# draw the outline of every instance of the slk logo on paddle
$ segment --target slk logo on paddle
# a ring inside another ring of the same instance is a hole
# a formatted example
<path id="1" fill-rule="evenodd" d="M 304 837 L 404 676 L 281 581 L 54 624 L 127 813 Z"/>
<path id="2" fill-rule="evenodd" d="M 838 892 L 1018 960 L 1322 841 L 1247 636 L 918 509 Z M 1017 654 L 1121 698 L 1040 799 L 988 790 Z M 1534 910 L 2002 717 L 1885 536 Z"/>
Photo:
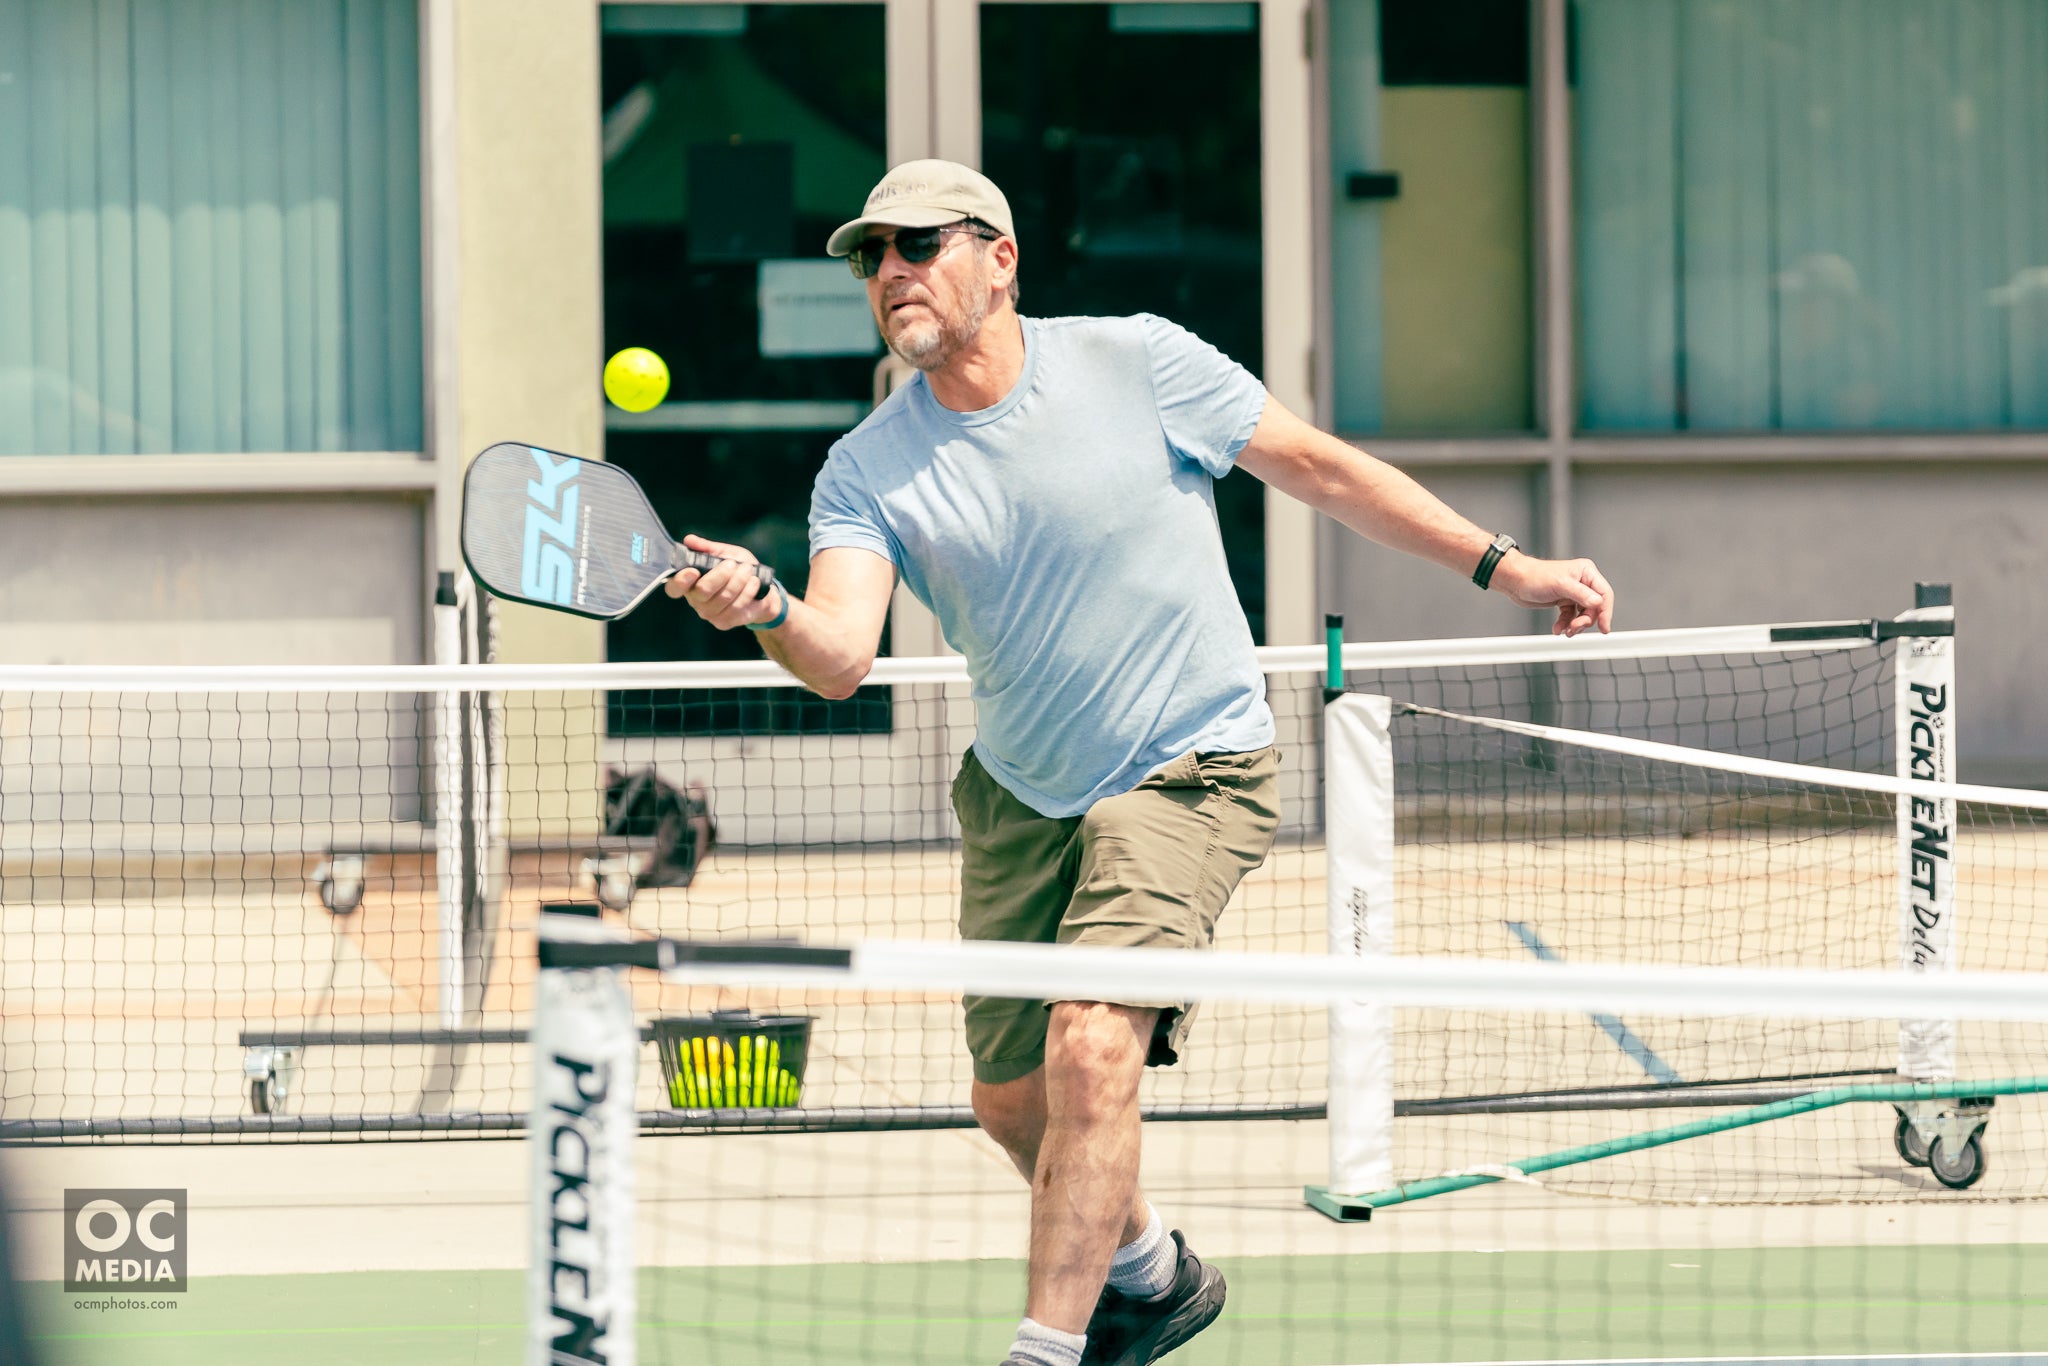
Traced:
<path id="1" fill-rule="evenodd" d="M 568 458 L 554 463 L 543 450 L 531 450 L 540 475 L 526 484 L 529 501 L 525 517 L 521 569 L 521 591 L 529 598 L 568 606 L 574 597 L 575 567 L 569 551 L 576 546 L 579 492 L 574 483 L 578 470 L 577 462 Z"/>
<path id="2" fill-rule="evenodd" d="M 135 1287 L 172 1292 L 187 1291 L 187 1192 L 183 1189 L 120 1189 L 88 1188 L 65 1191 L 64 1266 L 66 1291 L 76 1293 Z"/>

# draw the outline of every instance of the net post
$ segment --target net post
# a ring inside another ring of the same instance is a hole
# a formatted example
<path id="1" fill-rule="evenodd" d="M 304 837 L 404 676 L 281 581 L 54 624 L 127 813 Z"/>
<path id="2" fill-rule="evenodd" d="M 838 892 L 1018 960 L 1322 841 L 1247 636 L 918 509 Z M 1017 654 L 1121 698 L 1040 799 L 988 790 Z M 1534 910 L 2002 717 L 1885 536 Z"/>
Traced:
<path id="1" fill-rule="evenodd" d="M 439 1017 L 443 1028 L 454 1028 L 460 1023 L 462 1008 L 463 833 L 461 816 L 463 781 L 463 712 L 461 694 L 452 690 L 434 693 L 433 734 L 434 841 L 438 921 L 437 945 Z M 438 577 L 433 613 L 435 665 L 450 666 L 462 663 L 461 614 L 453 571 L 442 571 Z"/>
<path id="2" fill-rule="evenodd" d="M 481 962 L 487 964 L 489 948 L 504 910 L 504 896 L 510 873 L 509 831 L 507 817 L 507 743 L 506 714 L 503 695 L 492 690 L 478 693 L 482 725 L 481 790 L 483 807 L 480 841 L 485 853 L 480 937 L 485 947 Z M 480 585 L 475 585 L 478 632 L 478 663 L 497 664 L 497 600 Z"/>
<path id="3" fill-rule="evenodd" d="M 1916 973 L 1954 971 L 1957 959 L 1955 914 L 1958 846 L 1953 798 L 1897 797 L 1898 888 L 1901 968 Z M 1899 637 L 1895 671 L 1894 724 L 1897 776 L 1943 783 L 1956 782 L 1956 708 L 1954 638 L 1952 634 Z M 1905 1020 L 1899 1027 L 1899 1073 L 1923 1082 L 1954 1078 L 1956 1029 L 1954 1020 Z M 1915 607 L 1897 620 L 1954 623 L 1951 585 L 1916 583 Z"/>
<path id="4" fill-rule="evenodd" d="M 465 1013 L 480 1011 L 490 974 L 502 879 L 500 835 L 495 819 L 492 780 L 502 772 L 493 762 L 502 745 L 492 732 L 496 719 L 493 693 L 473 690 L 462 695 L 464 781 L 461 804 L 464 881 L 462 900 L 462 956 Z M 494 661 L 489 597 L 466 571 L 457 575 L 456 584 L 463 662 L 470 665 Z"/>
<path id="5" fill-rule="evenodd" d="M 1323 691 L 1323 701 L 1327 705 L 1343 694 L 1344 684 L 1344 672 L 1342 660 L 1343 632 L 1343 616 L 1339 614 L 1325 614 L 1324 620 L 1326 652 L 1325 685 Z"/>
<path id="6" fill-rule="evenodd" d="M 1329 954 L 1352 958 L 1391 954 L 1394 947 L 1394 773 L 1390 731 L 1391 701 L 1382 695 L 1348 694 L 1326 708 L 1325 747 Z M 1328 1185 L 1305 1188 L 1305 1202 L 1329 1217 L 1342 1221 L 1369 1219 L 1371 1207 L 1349 1198 L 1381 1190 L 1393 1185 L 1393 1014 L 1390 1006 L 1353 999 L 1329 1008 Z"/>
<path id="7" fill-rule="evenodd" d="M 537 973 L 531 1031 L 533 1089 L 528 1131 L 530 1186 L 527 1363 L 531 1366 L 636 1366 L 636 1291 L 634 1209 L 637 1068 L 641 1045 L 624 968 L 541 966 Z M 541 943 L 623 943 L 626 936 L 575 906 L 549 906 L 539 918 Z"/>

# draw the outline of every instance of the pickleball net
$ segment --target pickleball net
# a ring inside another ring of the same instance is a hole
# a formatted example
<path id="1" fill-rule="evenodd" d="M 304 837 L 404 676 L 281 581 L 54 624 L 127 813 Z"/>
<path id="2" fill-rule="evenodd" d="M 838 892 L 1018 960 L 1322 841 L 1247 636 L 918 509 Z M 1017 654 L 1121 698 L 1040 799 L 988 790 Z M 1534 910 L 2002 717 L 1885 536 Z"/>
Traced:
<path id="1" fill-rule="evenodd" d="M 547 904 L 608 901 L 635 932 L 712 939 L 947 939 L 955 932 L 958 853 L 946 788 L 972 735 L 972 703 L 960 660 L 889 659 L 857 698 L 825 703 L 766 664 L 0 671 L 0 967 L 8 1070 L 0 1082 L 0 1137 L 21 1141 L 233 1141 L 510 1134 L 526 1125 L 533 926 Z M 1882 966 L 1899 958 L 1887 924 L 1906 873 L 1886 870 L 1885 796 L 1816 800 L 1794 816 L 1684 765 L 1619 775 L 1606 758 L 1549 762 L 1558 739 L 1432 740 L 1403 712 L 1392 765 L 1401 905 L 1396 952 L 1725 965 Z M 1346 684 L 1438 710 L 1860 772 L 1889 771 L 1915 723 L 1899 701 L 1903 652 L 1946 640 L 1923 612 L 1902 620 L 1344 646 Z M 818 1014 L 803 1105 L 777 1125 L 843 1131 L 967 1125 L 966 1065 L 952 1001 L 906 996 Z M 1323 952 L 1332 942 L 1327 866 L 1355 837 L 1328 820 L 1324 651 L 1262 650 L 1284 754 L 1281 839 L 1223 917 L 1222 948 L 1251 952 Z M 1599 1093 L 1662 1084 L 1603 1031 L 1562 1047 L 1477 1024 L 1422 1033 L 1402 1046 L 1444 1054 L 1434 1082 L 1400 1082 L 1400 1117 L 1443 1107 L 1604 1103 Z M 1331 1046 L 1323 1020 L 1252 1003 L 1215 1016 L 1211 1067 L 1166 1081 L 1154 1104 L 1189 1119 L 1319 1115 L 1327 1103 Z M 1776 1085 L 1822 1071 L 1874 1076 L 1899 1064 L 1882 1028 L 1851 1040 L 1765 1030 L 1746 1052 L 1673 1043 L 1655 1055 L 1682 1083 Z M 2013 833 L 1958 852 L 1957 866 L 1982 870 L 1958 916 L 1960 952 L 2034 961 L 2032 818 L 2003 814 Z M 1755 1199 L 1840 1199 L 1839 1185 L 1759 1177 Z M 690 1128 L 652 1082 L 640 1108 L 648 1128 Z M 667 988 L 640 986 L 642 1028 L 676 1006 Z"/>
<path id="2" fill-rule="evenodd" d="M 1617 964 L 1639 969 L 1783 968 L 1888 972 L 1903 983 L 1956 971 L 2048 971 L 2048 923 L 2039 874 L 2048 848 L 2048 794 L 1813 767 L 1355 694 L 1330 706 L 1331 950 L 1477 962 Z M 1453 1167 L 1496 1161 L 1501 1153 L 1603 1141 L 1615 1114 L 1779 1104 L 1820 1089 L 1917 1081 L 1955 1089 L 1963 1078 L 2038 1072 L 2038 1039 L 2024 1032 L 1974 1031 L 1943 1017 L 1832 1014 L 1807 1020 L 1666 1012 L 1646 1022 L 1599 1010 L 1541 1021 L 1481 1009 L 1389 1012 L 1361 1005 L 1332 1015 L 1332 1121 L 1352 1136 L 1350 1187 L 1424 1177 L 1391 1120 L 1456 1119 L 1442 1151 Z M 1728 1142 L 1710 1164 L 1678 1151 L 1561 1170 L 1552 1188 L 1649 1202 L 1878 1201 L 1903 1197 L 1892 1171 L 1847 1130 L 1828 1140 L 1768 1126 Z M 2047 1189 L 2048 1151 L 2027 1131 L 2000 1152 L 2019 1190 Z M 1957 1188 L 1973 1189 L 1983 1170 L 1936 1162 Z M 1899 1157 L 1918 1141 L 1903 1125 L 1894 1128 Z"/>
<path id="3" fill-rule="evenodd" d="M 1148 1074 L 1139 1098 L 1155 1119 L 1202 1078 L 1239 1067 L 1225 1020 L 1287 1017 L 1304 1037 L 1361 1000 L 1391 1013 L 1399 1040 L 1477 1013 L 1532 1050 L 1618 1019 L 1647 1039 L 1742 1037 L 1763 1026 L 1852 1036 L 1918 1018 L 1953 1020 L 1964 1070 L 1944 1086 L 1873 1077 L 1814 1080 L 1776 1101 L 1514 1114 L 1444 1113 L 1408 1116 L 1392 1130 L 1395 1182 L 1347 1195 L 1370 1221 L 1339 1222 L 1305 1202 L 1305 1188 L 1324 1189 L 1345 1141 L 1325 1119 L 1242 1119 L 1146 1125 L 1140 1178 L 1151 1202 L 1231 1283 L 1224 1316 L 1173 1361 L 1323 1366 L 1399 1361 L 1740 1361 L 2023 1353 L 2048 1333 L 2048 1202 L 2015 1153 L 2039 1152 L 2048 1133 L 2048 978 L 2036 973 L 1736 969 L 1407 957 L 1380 959 L 880 941 L 795 947 L 724 942 L 591 945 L 546 975 L 580 984 L 551 995 L 538 1035 L 529 1335 L 579 1361 L 613 1351 L 632 1322 L 640 1361 L 681 1363 L 1000 1362 L 1024 1306 L 1030 1203 L 1022 1178 L 988 1139 L 974 1130 L 803 1131 L 774 1104 L 678 1115 L 690 1133 L 637 1136 L 629 1107 L 604 1141 L 598 1083 L 654 1064 L 631 1036 L 633 984 L 660 975 L 688 1008 L 818 1020 L 974 992 L 1036 997 L 1052 991 L 1199 998 L 1200 1022 L 1180 1067 Z M 1779 1188 L 1835 1189 L 1844 1178 L 1888 1185 L 1890 1196 L 1784 1206 L 1748 1204 L 1761 1161 Z M 1464 1085 L 1466 1063 L 1439 1050 L 1401 1056 L 1402 1088 L 1435 1095 Z M 1954 1190 L 1935 1174 L 1986 1152 L 1989 1166 L 1973 1186 Z M 836 1084 L 861 1058 L 814 1058 L 807 1087 Z M 1669 1190 L 1669 1199 L 1587 1199 L 1593 1172 L 1607 1189 Z M 1895 1146 L 1903 1117 L 1933 1154 L 1910 1162 Z M 619 1178 L 632 1198 L 606 1205 Z"/>

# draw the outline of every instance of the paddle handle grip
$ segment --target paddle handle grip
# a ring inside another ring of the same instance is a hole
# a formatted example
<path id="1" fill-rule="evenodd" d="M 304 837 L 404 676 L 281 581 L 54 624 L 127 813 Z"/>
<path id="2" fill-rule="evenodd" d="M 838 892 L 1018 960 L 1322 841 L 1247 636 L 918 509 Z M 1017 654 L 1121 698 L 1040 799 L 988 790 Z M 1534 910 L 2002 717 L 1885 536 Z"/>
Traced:
<path id="1" fill-rule="evenodd" d="M 676 569 L 688 568 L 695 569 L 702 573 L 728 562 L 717 556 L 678 547 Z M 765 564 L 732 561 L 753 572 L 759 581 L 759 592 L 765 593 L 776 581 L 774 571 Z"/>

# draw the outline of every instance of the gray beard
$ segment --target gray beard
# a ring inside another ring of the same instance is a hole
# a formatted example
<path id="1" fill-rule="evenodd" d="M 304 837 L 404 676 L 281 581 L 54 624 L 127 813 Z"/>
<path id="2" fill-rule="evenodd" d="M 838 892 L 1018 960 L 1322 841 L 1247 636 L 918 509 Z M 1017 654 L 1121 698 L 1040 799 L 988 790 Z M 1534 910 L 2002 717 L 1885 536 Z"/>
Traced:
<path id="1" fill-rule="evenodd" d="M 975 339 L 984 324 L 989 308 L 988 290 L 984 287 L 974 291 L 972 301 L 964 315 L 940 321 L 936 328 L 916 329 L 915 341 L 909 335 L 911 328 L 890 343 L 890 347 L 901 359 L 921 371 L 930 372 L 942 368 Z"/>

